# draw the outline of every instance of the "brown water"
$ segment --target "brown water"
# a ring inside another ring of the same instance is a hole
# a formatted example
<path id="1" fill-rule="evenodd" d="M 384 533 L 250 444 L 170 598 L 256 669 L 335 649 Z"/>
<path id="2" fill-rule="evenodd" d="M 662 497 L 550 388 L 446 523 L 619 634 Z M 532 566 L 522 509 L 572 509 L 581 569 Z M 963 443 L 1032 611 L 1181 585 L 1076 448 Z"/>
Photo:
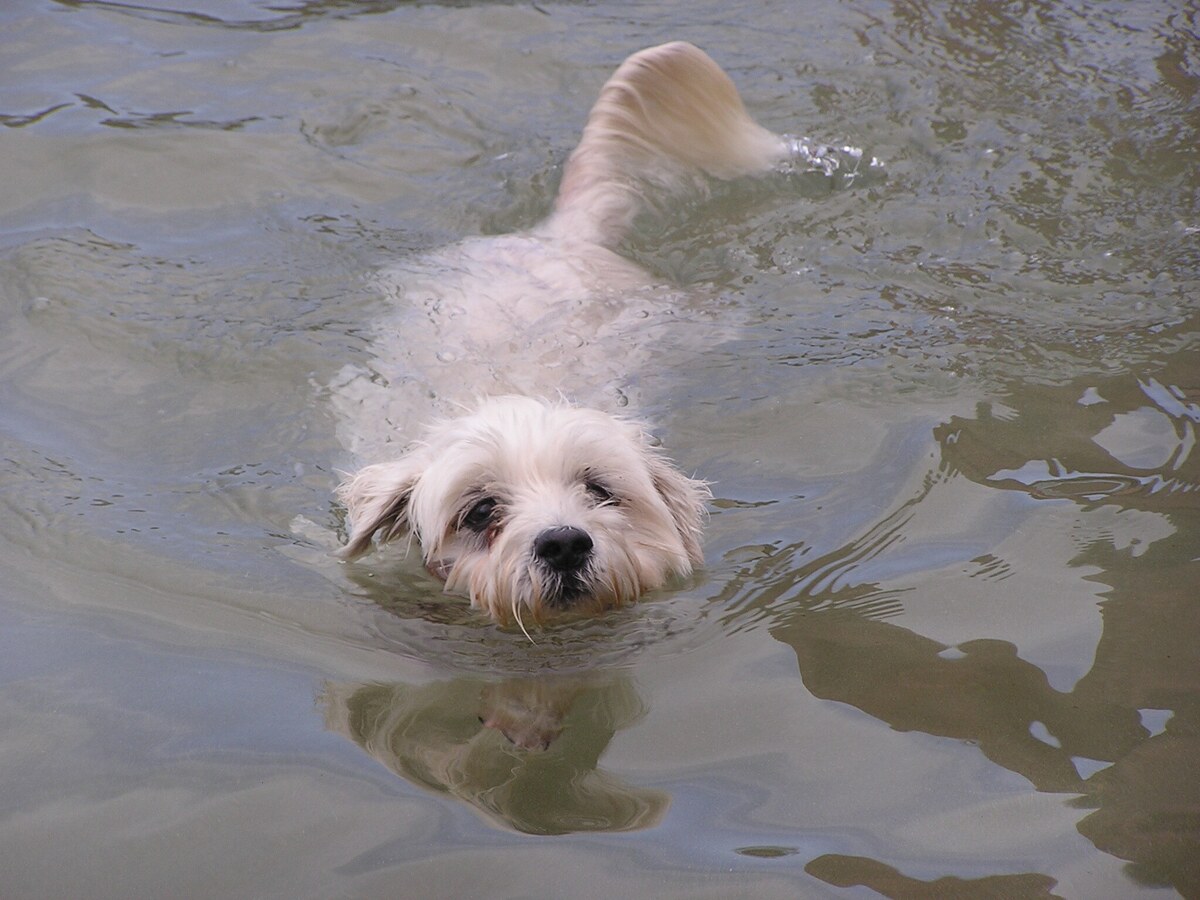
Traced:
<path id="1" fill-rule="evenodd" d="M 539 897 L 1200 896 L 1200 29 L 1196 5 L 1178 2 L 462 4 L 185 0 L 172 4 L 19 0 L 0 11 L 0 558 L 0 897 Z M 537 646 L 470 615 L 399 553 L 343 568 L 328 557 L 340 520 L 329 494 L 346 459 L 327 388 L 342 366 L 365 358 L 382 301 L 370 284 L 377 267 L 467 235 L 519 229 L 541 216 L 595 91 L 624 54 L 673 37 L 698 42 L 732 73 L 754 115 L 771 129 L 860 146 L 886 162 L 885 176 L 847 182 L 810 174 L 721 189 L 673 226 L 641 234 L 631 254 L 709 303 L 737 330 L 696 357 L 665 350 L 649 415 L 680 464 L 716 482 L 703 573 L 690 584 L 604 618 L 540 631 Z"/>

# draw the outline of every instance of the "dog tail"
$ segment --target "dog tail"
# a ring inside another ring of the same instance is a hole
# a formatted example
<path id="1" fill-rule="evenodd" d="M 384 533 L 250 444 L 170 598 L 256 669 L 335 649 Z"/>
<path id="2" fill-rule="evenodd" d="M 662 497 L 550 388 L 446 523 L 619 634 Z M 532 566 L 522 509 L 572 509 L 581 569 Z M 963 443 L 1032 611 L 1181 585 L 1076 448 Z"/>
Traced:
<path id="1" fill-rule="evenodd" d="M 677 189 L 702 173 L 725 180 L 769 171 L 788 158 L 791 143 L 751 120 L 731 79 L 708 55 L 690 43 L 677 41 L 642 50 L 627 58 L 606 83 L 590 113 L 580 142 L 566 163 L 554 213 L 547 224 L 558 233 L 607 246 L 615 244 L 627 233 L 644 201 L 645 187 Z"/>

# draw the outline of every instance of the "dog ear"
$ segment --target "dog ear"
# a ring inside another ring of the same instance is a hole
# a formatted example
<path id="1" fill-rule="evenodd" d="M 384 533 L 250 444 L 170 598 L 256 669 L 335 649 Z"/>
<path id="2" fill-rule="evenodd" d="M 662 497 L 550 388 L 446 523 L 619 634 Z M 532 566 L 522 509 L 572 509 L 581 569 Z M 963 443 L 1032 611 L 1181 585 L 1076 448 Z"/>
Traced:
<path id="1" fill-rule="evenodd" d="M 336 553 L 342 559 L 354 559 L 367 551 L 376 532 L 382 544 L 403 535 L 409 530 L 408 507 L 412 491 L 420 477 L 421 467 L 409 457 L 401 460 L 367 466 L 337 487 L 336 495 L 346 508 L 350 527 L 347 544 Z"/>
<path id="2" fill-rule="evenodd" d="M 667 507 L 690 560 L 697 565 L 703 561 L 701 545 L 702 525 L 705 509 L 705 502 L 713 496 L 706 482 L 686 476 L 665 459 L 654 454 L 650 463 L 650 473 L 654 487 Z"/>

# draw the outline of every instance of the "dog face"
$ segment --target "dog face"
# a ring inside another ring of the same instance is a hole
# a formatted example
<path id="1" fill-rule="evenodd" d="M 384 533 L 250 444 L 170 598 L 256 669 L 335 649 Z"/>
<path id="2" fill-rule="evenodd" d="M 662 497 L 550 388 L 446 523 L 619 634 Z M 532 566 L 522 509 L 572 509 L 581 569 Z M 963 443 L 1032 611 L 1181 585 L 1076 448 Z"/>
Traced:
<path id="1" fill-rule="evenodd" d="M 684 476 L 650 446 L 640 426 L 596 411 L 520 397 L 489 399 L 471 414 L 433 426 L 424 443 L 397 461 L 366 467 L 338 490 L 349 514 L 350 536 L 342 555 L 351 558 L 365 552 L 376 532 L 384 542 L 411 532 L 419 541 L 428 570 L 445 580 L 447 590 L 468 594 L 473 604 L 501 622 L 528 613 L 535 620 L 564 610 L 597 610 L 621 604 L 663 584 L 673 575 L 687 575 L 700 560 L 699 539 L 704 502 L 710 495 L 705 484 Z"/>

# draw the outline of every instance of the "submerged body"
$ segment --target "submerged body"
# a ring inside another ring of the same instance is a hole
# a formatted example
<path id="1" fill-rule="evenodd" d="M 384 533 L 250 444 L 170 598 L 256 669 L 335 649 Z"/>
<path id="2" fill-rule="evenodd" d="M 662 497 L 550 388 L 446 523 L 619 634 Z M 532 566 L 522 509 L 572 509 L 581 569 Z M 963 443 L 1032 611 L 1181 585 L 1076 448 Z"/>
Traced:
<path id="1" fill-rule="evenodd" d="M 640 425 L 609 414 L 625 405 L 631 379 L 655 373 L 656 343 L 674 326 L 679 294 L 615 251 L 652 193 L 679 192 L 711 177 L 726 179 L 772 172 L 797 154 L 797 144 L 752 122 L 728 76 L 698 47 L 676 42 L 643 50 L 626 60 L 603 87 L 564 174 L 552 214 L 528 233 L 469 239 L 419 260 L 383 270 L 379 283 L 396 301 L 394 314 L 379 323 L 371 374 L 348 368 L 336 392 L 350 449 L 373 458 L 414 437 L 414 415 L 443 417 L 485 397 L 471 413 L 436 423 L 407 454 L 363 469 L 339 489 L 351 522 L 345 557 L 365 553 L 376 533 L 382 542 L 410 534 L 418 539 L 428 569 L 499 621 L 526 612 L 534 619 L 563 608 L 603 608 L 623 603 L 691 571 L 701 560 L 699 538 L 707 487 L 665 462 Z M 705 335 L 709 343 L 722 333 L 716 324 Z M 568 397 L 581 407 L 539 398 Z"/>

